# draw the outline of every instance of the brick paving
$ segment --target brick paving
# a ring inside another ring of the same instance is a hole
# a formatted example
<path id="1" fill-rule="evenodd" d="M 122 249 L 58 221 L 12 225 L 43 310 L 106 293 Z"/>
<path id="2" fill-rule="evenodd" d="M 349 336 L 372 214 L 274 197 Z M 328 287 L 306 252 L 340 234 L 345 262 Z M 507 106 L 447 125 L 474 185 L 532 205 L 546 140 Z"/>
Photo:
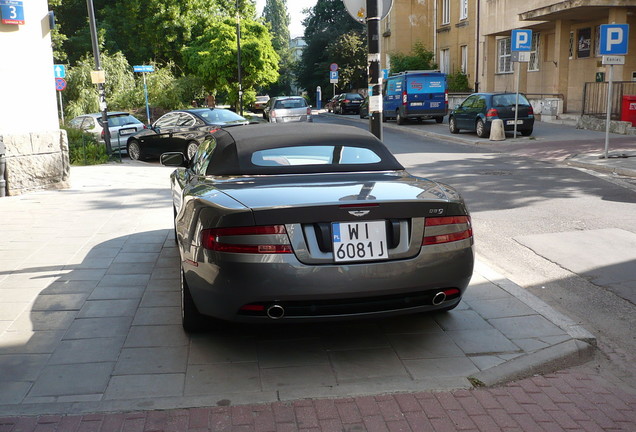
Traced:
<path id="1" fill-rule="evenodd" d="M 445 392 L 406 393 L 333 399 L 311 399 L 255 405 L 206 407 L 183 409 L 76 415 L 44 415 L 33 417 L 12 417 L 0 418 L 0 432 L 201 432 L 205 431 L 258 432 L 412 432 L 431 431 L 494 432 L 619 431 L 636 432 L 636 394 L 611 383 L 590 366 L 582 366 L 543 376 L 536 376 L 499 387 Z"/>

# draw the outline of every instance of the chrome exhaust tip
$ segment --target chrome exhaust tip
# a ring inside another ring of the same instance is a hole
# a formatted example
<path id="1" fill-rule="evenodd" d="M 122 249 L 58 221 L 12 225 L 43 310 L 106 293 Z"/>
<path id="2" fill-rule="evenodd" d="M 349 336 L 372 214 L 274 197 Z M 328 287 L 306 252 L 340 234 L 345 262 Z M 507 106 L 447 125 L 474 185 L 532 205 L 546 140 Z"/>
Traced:
<path id="1" fill-rule="evenodd" d="M 435 294 L 432 301 L 432 304 L 436 306 L 442 304 L 446 299 L 446 293 L 442 291 Z"/>
<path id="2" fill-rule="evenodd" d="M 281 305 L 275 304 L 268 308 L 266 312 L 268 317 L 271 319 L 275 320 L 280 319 L 284 316 L 285 312 L 284 308 Z"/>

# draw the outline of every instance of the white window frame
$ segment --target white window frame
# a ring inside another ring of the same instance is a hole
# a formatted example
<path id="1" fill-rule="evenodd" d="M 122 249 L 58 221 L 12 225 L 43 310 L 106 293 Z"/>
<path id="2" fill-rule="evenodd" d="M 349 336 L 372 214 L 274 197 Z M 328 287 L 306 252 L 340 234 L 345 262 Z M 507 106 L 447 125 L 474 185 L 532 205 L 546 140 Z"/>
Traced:
<path id="1" fill-rule="evenodd" d="M 463 74 L 467 74 L 468 66 L 468 46 L 466 45 L 461 45 L 460 48 L 460 55 L 461 63 L 460 67 Z"/>
<path id="2" fill-rule="evenodd" d="M 505 37 L 497 40 L 497 73 L 500 74 L 513 73 L 513 66 L 511 56 L 511 37 Z"/>
<path id="3" fill-rule="evenodd" d="M 442 7 L 441 24 L 444 25 L 450 24 L 450 0 L 441 0 L 442 4 Z"/>
<path id="4" fill-rule="evenodd" d="M 468 0 L 459 0 L 460 6 L 460 20 L 463 20 L 468 19 Z"/>
<path id="5" fill-rule="evenodd" d="M 447 49 L 441 49 L 440 51 L 440 55 L 439 62 L 440 72 L 448 74 L 449 72 L 450 74 L 450 49 L 446 48 Z"/>
<path id="6" fill-rule="evenodd" d="M 540 33 L 535 33 L 533 32 L 531 44 L 530 57 L 527 68 L 528 71 L 539 71 L 540 63 Z"/>

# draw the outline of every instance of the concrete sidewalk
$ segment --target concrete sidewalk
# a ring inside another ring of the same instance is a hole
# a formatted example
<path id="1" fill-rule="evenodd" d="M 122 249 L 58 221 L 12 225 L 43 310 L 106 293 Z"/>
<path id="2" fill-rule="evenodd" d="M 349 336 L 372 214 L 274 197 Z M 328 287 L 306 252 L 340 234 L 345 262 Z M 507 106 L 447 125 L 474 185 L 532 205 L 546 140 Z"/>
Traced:
<path id="1" fill-rule="evenodd" d="M 232 430 L 238 431 L 507 430 L 636 430 L 636 397 L 588 366 L 524 379 L 502 387 L 473 389 L 473 385 L 494 384 L 555 370 L 592 359 L 594 336 L 479 261 L 473 282 L 460 308 L 449 313 L 369 322 L 295 328 L 237 328 L 190 337 L 184 334 L 179 325 L 178 258 L 171 235 L 172 226 L 168 180 L 169 168 L 125 159 L 123 164 L 72 168 L 70 190 L 39 192 L 0 200 L 3 222 L 0 226 L 0 371 L 0 431 Z"/>

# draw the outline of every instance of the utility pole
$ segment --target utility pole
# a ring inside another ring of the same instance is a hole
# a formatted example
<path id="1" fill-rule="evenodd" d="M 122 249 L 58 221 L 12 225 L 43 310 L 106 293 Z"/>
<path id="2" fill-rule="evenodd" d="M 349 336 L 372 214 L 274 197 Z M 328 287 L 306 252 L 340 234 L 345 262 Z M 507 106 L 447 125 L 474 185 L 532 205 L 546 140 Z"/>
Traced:
<path id="1" fill-rule="evenodd" d="M 239 111 L 240 115 L 243 115 L 243 99 L 242 82 L 241 59 L 241 46 L 240 41 L 241 37 L 240 24 L 240 17 L 239 0 L 236 0 L 236 16 L 237 22 L 236 26 L 237 42 L 237 51 L 238 73 L 238 99 Z"/>
<path id="2" fill-rule="evenodd" d="M 371 92 L 369 96 L 369 122 L 370 132 L 374 134 L 378 139 L 382 140 L 382 103 L 380 79 L 381 68 L 380 63 L 380 31 L 381 9 L 381 0 L 366 0 L 367 18 L 368 50 L 368 85 Z"/>
<path id="3" fill-rule="evenodd" d="M 111 140 L 108 121 L 107 110 L 107 106 L 105 94 L 104 82 L 98 82 L 98 87 L 100 111 L 102 112 L 102 124 L 104 131 L 104 137 L 107 153 L 110 157 L 112 153 Z M 100 56 L 97 34 L 93 3 L 93 0 L 87 0 L 87 5 L 91 38 L 96 70 L 101 71 L 102 70 Z"/>

